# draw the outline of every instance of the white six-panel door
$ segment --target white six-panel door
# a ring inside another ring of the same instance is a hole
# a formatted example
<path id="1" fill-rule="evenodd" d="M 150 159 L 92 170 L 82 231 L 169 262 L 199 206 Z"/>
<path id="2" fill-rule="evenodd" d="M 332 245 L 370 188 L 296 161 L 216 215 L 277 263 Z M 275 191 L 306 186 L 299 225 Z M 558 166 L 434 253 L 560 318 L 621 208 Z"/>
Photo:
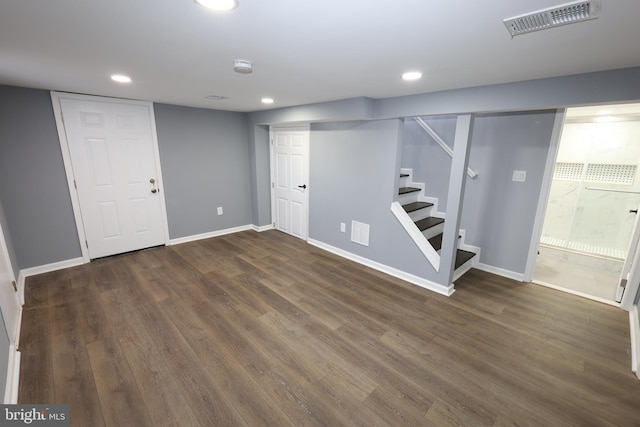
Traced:
<path id="1" fill-rule="evenodd" d="M 60 98 L 60 103 L 69 155 L 72 167 L 88 252 L 91 259 L 164 244 L 165 240 L 163 213 L 164 206 L 160 198 L 160 185 L 159 166 L 156 162 L 153 122 L 149 105 L 123 102 Z"/>
<path id="2" fill-rule="evenodd" d="M 273 215 L 276 229 L 302 239 L 306 240 L 308 235 L 308 182 L 309 126 L 302 127 L 271 128 L 273 192 Z"/>

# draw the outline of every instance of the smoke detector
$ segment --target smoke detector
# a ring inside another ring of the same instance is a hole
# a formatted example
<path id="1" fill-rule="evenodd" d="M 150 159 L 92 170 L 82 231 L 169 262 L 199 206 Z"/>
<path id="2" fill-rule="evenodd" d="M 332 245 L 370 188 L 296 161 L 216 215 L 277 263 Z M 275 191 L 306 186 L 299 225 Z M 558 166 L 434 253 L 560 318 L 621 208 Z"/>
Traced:
<path id="1" fill-rule="evenodd" d="M 246 60 L 235 60 L 233 64 L 233 68 L 235 72 L 242 74 L 248 74 L 252 73 L 252 65 L 250 61 Z"/>
<path id="2" fill-rule="evenodd" d="M 589 0 L 585 1 L 576 1 L 526 14 L 521 15 L 503 20 L 504 23 L 512 37 L 518 35 L 551 28 L 587 20 L 595 19 L 599 17 L 601 8 L 601 0 Z"/>

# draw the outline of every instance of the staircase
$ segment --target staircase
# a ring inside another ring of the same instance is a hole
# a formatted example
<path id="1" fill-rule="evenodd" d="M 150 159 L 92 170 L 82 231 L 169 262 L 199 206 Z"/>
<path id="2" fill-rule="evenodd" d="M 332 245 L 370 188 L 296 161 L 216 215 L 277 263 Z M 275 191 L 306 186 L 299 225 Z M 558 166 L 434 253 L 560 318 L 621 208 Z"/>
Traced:
<path id="1" fill-rule="evenodd" d="M 437 212 L 437 199 L 424 196 L 424 184 L 412 182 L 412 169 L 402 169 L 400 176 L 400 187 L 398 193 L 398 201 L 405 213 L 409 216 L 415 227 L 419 230 L 433 250 L 439 255 L 441 250 L 444 224 L 444 213 Z M 461 231 L 458 240 L 458 246 L 455 263 L 453 280 L 455 281 L 473 266 L 474 257 L 475 257 L 479 249 L 470 247 L 464 244 L 464 231 Z"/>

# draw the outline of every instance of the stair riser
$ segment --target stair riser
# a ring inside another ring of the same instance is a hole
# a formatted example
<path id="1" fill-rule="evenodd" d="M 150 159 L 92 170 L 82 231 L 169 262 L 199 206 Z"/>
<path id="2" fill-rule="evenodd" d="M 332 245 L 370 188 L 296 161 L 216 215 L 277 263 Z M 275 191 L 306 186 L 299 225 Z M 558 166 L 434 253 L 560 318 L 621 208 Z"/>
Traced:
<path id="1" fill-rule="evenodd" d="M 424 236 L 428 239 L 429 239 L 443 232 L 444 228 L 444 223 L 442 223 L 435 226 L 429 228 L 423 231 L 422 232 Z"/>
<path id="2" fill-rule="evenodd" d="M 421 209 L 408 213 L 409 217 L 411 218 L 413 222 L 423 219 L 429 216 L 431 216 L 432 208 L 433 207 L 429 207 Z"/>
<path id="3" fill-rule="evenodd" d="M 404 205 L 410 203 L 419 201 L 421 193 L 421 192 L 417 191 L 415 192 L 403 194 L 398 196 L 398 202 L 402 205 Z"/>

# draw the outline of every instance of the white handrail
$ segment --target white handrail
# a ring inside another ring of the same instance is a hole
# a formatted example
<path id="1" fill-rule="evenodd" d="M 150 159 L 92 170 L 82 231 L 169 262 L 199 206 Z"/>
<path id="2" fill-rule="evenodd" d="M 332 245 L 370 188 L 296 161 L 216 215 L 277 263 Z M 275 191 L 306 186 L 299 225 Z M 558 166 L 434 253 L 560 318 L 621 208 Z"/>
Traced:
<path id="1" fill-rule="evenodd" d="M 452 158 L 453 156 L 453 151 L 439 135 L 423 120 L 419 117 L 412 118 L 419 124 L 422 129 L 426 131 L 443 150 Z M 474 178 L 479 174 L 468 166 L 467 173 L 469 177 Z"/>

